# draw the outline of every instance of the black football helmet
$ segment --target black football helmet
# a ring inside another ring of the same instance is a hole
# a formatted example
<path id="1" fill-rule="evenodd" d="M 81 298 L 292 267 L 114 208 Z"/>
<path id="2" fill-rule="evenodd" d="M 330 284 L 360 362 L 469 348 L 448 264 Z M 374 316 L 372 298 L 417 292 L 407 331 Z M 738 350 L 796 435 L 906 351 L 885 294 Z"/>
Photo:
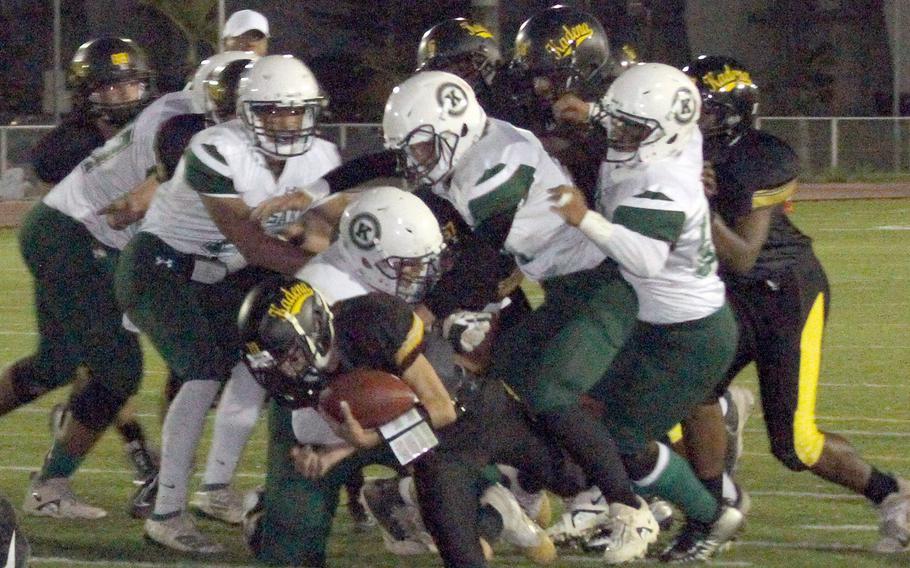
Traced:
<path id="1" fill-rule="evenodd" d="M 212 71 L 204 82 L 203 86 L 214 108 L 206 109 L 207 119 L 214 125 L 234 118 L 236 114 L 237 98 L 237 89 L 242 72 L 252 60 L 248 59 L 238 59 L 217 68 Z"/>
<path id="2" fill-rule="evenodd" d="M 475 91 L 489 89 L 495 75 L 502 63 L 502 59 L 498 41 L 488 29 L 480 24 L 464 18 L 455 18 L 436 24 L 425 32 L 421 39 L 417 52 L 417 71 L 437 70 L 453 73 L 463 78 Z"/>
<path id="3" fill-rule="evenodd" d="M 568 6 L 555 5 L 527 19 L 520 27 L 514 42 L 514 51 L 510 67 L 531 77 L 546 77 L 551 81 L 555 89 L 553 96 L 557 98 L 568 91 L 581 96 L 601 96 L 602 92 L 588 93 L 591 84 L 600 82 L 600 76 L 609 62 L 610 52 L 609 42 L 604 28 L 592 14 Z"/>
<path id="4" fill-rule="evenodd" d="M 713 159 L 706 154 L 731 146 L 737 142 L 748 129 L 752 127 L 757 109 L 758 87 L 754 84 L 748 71 L 738 62 L 730 57 L 702 55 L 681 70 L 695 80 L 703 100 L 700 126 L 705 138 L 706 158 Z"/>
<path id="5" fill-rule="evenodd" d="M 320 374 L 328 365 L 334 338 L 333 315 L 325 299 L 306 282 L 287 277 L 278 277 L 259 284 L 250 291 L 242 304 L 238 318 L 238 324 L 245 347 L 245 361 L 254 378 L 281 405 L 296 408 L 315 405 L 325 383 Z"/>
<path id="6" fill-rule="evenodd" d="M 67 86 L 75 91 L 74 103 L 75 109 L 87 109 L 103 117 L 116 126 L 122 126 L 134 118 L 149 101 L 152 93 L 152 75 L 144 53 L 131 39 L 112 37 L 101 37 L 87 42 L 79 47 L 72 59 L 67 80 Z M 141 83 L 138 97 L 125 101 L 112 103 L 101 100 L 100 91 L 109 86 L 134 81 Z"/>

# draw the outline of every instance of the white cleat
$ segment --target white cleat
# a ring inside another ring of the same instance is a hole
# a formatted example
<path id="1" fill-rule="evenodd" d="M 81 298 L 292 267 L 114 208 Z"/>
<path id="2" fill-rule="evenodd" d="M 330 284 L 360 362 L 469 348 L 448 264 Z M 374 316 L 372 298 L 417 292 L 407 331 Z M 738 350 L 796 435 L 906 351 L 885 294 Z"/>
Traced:
<path id="1" fill-rule="evenodd" d="M 547 529 L 548 534 L 555 544 L 565 546 L 583 545 L 589 536 L 609 521 L 609 507 L 598 488 L 594 487 L 577 495 L 567 504 L 566 511 L 556 522 Z"/>
<path id="2" fill-rule="evenodd" d="M 648 503 L 642 497 L 637 497 L 639 504 L 638 508 L 625 505 L 621 503 L 614 503 L 610 505 L 610 521 L 604 528 L 603 536 L 594 536 L 588 542 L 588 548 L 595 549 L 602 552 L 605 563 L 610 564 L 618 564 L 638 559 L 644 558 L 650 545 L 656 542 L 660 529 L 658 524 L 651 511 Z"/>
<path id="3" fill-rule="evenodd" d="M 881 537 L 874 547 L 875 552 L 888 553 L 906 552 L 910 547 L 910 484 L 905 480 L 898 477 L 898 484 L 899 490 L 888 495 L 879 505 L 880 523 L 879 532 Z"/>
<path id="4" fill-rule="evenodd" d="M 83 519 L 90 520 L 99 519 L 107 516 L 107 512 L 103 509 L 92 506 L 79 500 L 73 492 L 68 478 L 53 478 L 40 482 L 38 472 L 32 472 L 30 479 L 30 484 L 22 508 L 25 514 L 36 516 L 44 516 L 62 519 Z"/>
<path id="5" fill-rule="evenodd" d="M 146 538 L 162 546 L 181 552 L 199 554 L 215 554 L 223 552 L 224 548 L 221 544 L 213 540 L 200 531 L 195 525 L 192 518 L 183 510 L 175 516 L 164 520 L 157 520 L 150 518 L 145 521 L 144 530 Z"/>
<path id="6" fill-rule="evenodd" d="M 681 563 L 709 560 L 722 550 L 726 549 L 726 544 L 735 538 L 745 522 L 745 518 L 739 510 L 727 505 L 723 505 L 718 518 L 710 524 L 698 522 L 693 519 L 688 520 L 680 532 L 659 558 L 662 562 Z"/>
<path id="7" fill-rule="evenodd" d="M 232 525 L 240 525 L 243 519 L 243 496 L 228 486 L 219 489 L 196 491 L 193 496 L 190 505 L 204 516 Z"/>
<path id="8" fill-rule="evenodd" d="M 534 563 L 543 565 L 551 563 L 556 557 L 555 545 L 545 531 L 525 513 L 512 493 L 501 484 L 495 484 L 487 489 L 480 498 L 480 504 L 492 506 L 501 515 L 503 523 L 502 540 L 520 549 L 526 557 Z"/>

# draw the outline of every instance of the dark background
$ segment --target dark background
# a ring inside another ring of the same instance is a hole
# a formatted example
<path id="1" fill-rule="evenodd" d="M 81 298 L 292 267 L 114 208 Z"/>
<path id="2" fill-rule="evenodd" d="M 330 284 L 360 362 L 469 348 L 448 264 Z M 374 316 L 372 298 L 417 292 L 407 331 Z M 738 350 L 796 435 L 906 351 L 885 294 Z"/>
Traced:
<path id="1" fill-rule="evenodd" d="M 643 59 L 682 66 L 698 53 L 715 53 L 735 56 L 753 70 L 753 78 L 761 88 L 762 115 L 853 116 L 887 115 L 891 113 L 892 69 L 884 0 L 591 0 L 563 1 L 590 11 L 605 25 L 612 43 L 633 42 Z M 294 53 L 311 66 L 331 98 L 331 121 L 377 121 L 390 88 L 414 69 L 416 47 L 423 32 L 434 23 L 450 17 L 473 16 L 496 28 L 506 54 L 522 20 L 553 2 L 533 0 L 363 0 L 227 0 L 227 13 L 243 8 L 257 9 L 270 19 L 272 53 Z M 214 51 L 215 0 L 183 0 L 171 4 L 198 5 L 208 11 L 207 28 L 194 30 L 201 38 L 192 40 L 175 24 L 167 2 L 144 0 L 62 0 L 63 68 L 79 44 L 104 33 L 130 37 L 146 48 L 157 74 L 160 91 L 180 89 L 198 61 Z M 49 70 L 53 67 L 53 3 L 49 0 L 0 0 L 0 125 L 14 119 L 23 122 L 50 122 Z"/>

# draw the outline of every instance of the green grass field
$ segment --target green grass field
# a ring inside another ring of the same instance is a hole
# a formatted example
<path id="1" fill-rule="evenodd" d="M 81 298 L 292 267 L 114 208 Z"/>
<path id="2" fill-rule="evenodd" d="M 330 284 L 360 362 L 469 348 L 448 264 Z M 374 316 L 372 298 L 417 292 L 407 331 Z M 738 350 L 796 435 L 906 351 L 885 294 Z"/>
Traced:
<path id="1" fill-rule="evenodd" d="M 816 249 L 827 270 L 833 289 L 832 311 L 825 343 L 818 416 L 821 427 L 846 434 L 866 457 L 881 468 L 910 475 L 910 398 L 907 393 L 910 370 L 910 200 L 799 202 L 793 215 L 801 228 L 815 239 Z M 748 422 L 740 480 L 753 496 L 753 511 L 738 543 L 714 562 L 718 565 L 775 567 L 810 566 L 848 566 L 852 568 L 910 565 L 910 553 L 887 557 L 867 551 L 876 540 L 877 515 L 863 500 L 809 475 L 788 472 L 770 456 L 759 411 Z M 148 566 L 197 564 L 143 542 L 140 522 L 130 519 L 124 510 L 134 486 L 117 437 L 108 434 L 74 479 L 74 488 L 88 500 L 111 511 L 107 519 L 87 523 L 27 518 L 22 523 L 33 547 L 34 566 Z M 0 419 L 0 491 L 19 506 L 27 486 L 29 472 L 38 468 L 50 443 L 46 411 L 68 393 L 64 389 Z M 35 340 L 29 277 L 19 258 L 13 230 L 0 231 L 0 364 L 5 365 L 30 352 Z M 338 515 L 331 547 L 331 567 L 440 566 L 435 557 L 397 558 L 385 553 L 378 533 L 355 533 L 343 508 Z M 157 411 L 163 375 L 161 360 L 147 348 L 145 382 L 138 400 L 142 419 L 155 439 L 159 433 Z M 226 555 L 204 560 L 206 566 L 249 564 L 238 530 L 202 520 L 201 526 L 230 547 Z M 250 489 L 263 479 L 265 446 L 264 429 L 260 426 L 247 448 L 237 485 Z M 532 566 L 503 545 L 497 548 L 496 566 Z M 557 562 L 558 566 L 596 565 L 598 558 L 568 551 Z M 756 390 L 754 374 L 748 369 L 738 382 Z"/>

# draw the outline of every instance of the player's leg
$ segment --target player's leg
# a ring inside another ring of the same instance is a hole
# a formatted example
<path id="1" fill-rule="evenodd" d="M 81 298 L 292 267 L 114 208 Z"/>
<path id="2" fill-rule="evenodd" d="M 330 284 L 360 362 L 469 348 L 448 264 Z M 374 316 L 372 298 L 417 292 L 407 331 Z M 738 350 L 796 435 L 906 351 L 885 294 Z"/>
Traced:
<path id="1" fill-rule="evenodd" d="M 820 368 L 822 339 L 830 298 L 830 292 L 825 274 L 817 260 L 812 258 L 782 276 L 775 289 L 768 290 L 764 299 L 769 311 L 767 337 L 760 347 L 757 361 L 763 406 L 773 453 L 784 465 L 795 471 L 808 469 L 818 476 L 863 495 L 879 508 L 882 517 L 880 551 L 892 552 L 905 549 L 910 543 L 910 488 L 897 476 L 880 471 L 864 460 L 853 446 L 843 436 L 819 430 L 815 421 L 815 414 Z"/>
<path id="2" fill-rule="evenodd" d="M 242 496 L 230 486 L 244 448 L 254 428 L 267 393 L 253 378 L 245 364 L 241 362 L 234 367 L 217 406 L 212 440 L 201 487 L 194 495 L 191 504 L 205 515 L 230 524 L 240 524 L 242 517 Z"/>

